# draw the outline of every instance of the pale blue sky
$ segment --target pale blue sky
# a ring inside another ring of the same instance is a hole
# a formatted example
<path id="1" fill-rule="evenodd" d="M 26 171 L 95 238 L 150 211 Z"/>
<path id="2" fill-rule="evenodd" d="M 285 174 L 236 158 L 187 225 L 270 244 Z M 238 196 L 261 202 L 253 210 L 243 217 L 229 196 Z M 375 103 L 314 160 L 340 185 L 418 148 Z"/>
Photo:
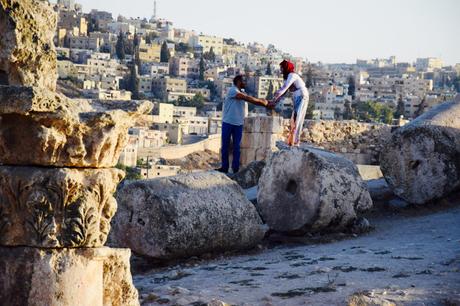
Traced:
<path id="1" fill-rule="evenodd" d="M 353 63 L 358 58 L 368 58 L 396 56 L 398 61 L 413 61 L 418 57 L 436 56 L 441 58 L 448 64 L 460 63 L 460 0 L 290 0 L 224 0 L 157 0 L 159 16 L 173 21 L 175 26 L 225 37 L 232 37 L 243 42 L 257 41 L 265 44 L 272 43 L 278 47 L 297 56 L 305 57 L 312 61 Z M 76 0 L 82 4 L 85 12 L 93 8 L 112 12 L 115 17 L 119 14 L 129 17 L 151 17 L 153 10 L 153 0 Z"/>

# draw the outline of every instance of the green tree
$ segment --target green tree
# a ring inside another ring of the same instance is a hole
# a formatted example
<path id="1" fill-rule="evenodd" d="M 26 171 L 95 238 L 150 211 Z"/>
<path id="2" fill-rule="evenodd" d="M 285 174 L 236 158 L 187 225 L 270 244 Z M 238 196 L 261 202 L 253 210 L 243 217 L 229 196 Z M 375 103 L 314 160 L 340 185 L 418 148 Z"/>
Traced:
<path id="1" fill-rule="evenodd" d="M 213 62 L 215 62 L 216 58 L 216 57 L 213 47 L 212 48 L 211 46 L 210 51 L 203 53 L 203 58 L 206 60 Z"/>
<path id="2" fill-rule="evenodd" d="M 274 82 L 270 81 L 269 85 L 266 99 L 268 100 L 272 100 L 274 96 L 274 88 L 273 83 Z"/>
<path id="3" fill-rule="evenodd" d="M 205 77 L 205 69 L 206 69 L 204 60 L 203 55 L 200 60 L 199 67 L 199 80 L 204 81 Z"/>
<path id="4" fill-rule="evenodd" d="M 384 104 L 370 101 L 365 102 L 361 102 L 357 104 L 356 108 L 357 118 L 364 121 L 369 122 L 380 122 L 384 123 L 391 124 L 394 116 L 394 112 L 392 108 Z"/>
<path id="5" fill-rule="evenodd" d="M 128 83 L 128 90 L 132 92 L 132 99 L 137 100 L 139 99 L 139 83 L 137 66 L 135 64 L 131 64 L 130 67 L 130 73 Z"/>
<path id="6" fill-rule="evenodd" d="M 165 63 L 169 62 L 170 57 L 170 53 L 168 49 L 168 46 L 166 41 L 164 41 L 161 47 L 160 56 L 160 62 Z"/>
<path id="7" fill-rule="evenodd" d="M 267 75 L 271 76 L 272 74 L 272 70 L 270 61 L 269 63 L 268 61 L 266 71 L 266 75 Z"/>
<path id="8" fill-rule="evenodd" d="M 138 34 L 136 32 L 133 39 L 133 45 L 135 49 L 139 47 L 140 43 L 140 38 Z"/>
<path id="9" fill-rule="evenodd" d="M 213 47 L 211 47 L 209 53 L 209 60 L 213 62 L 215 62 L 216 58 L 216 55 L 214 51 Z"/>
<path id="10" fill-rule="evenodd" d="M 306 75 L 306 81 L 305 83 L 307 88 L 309 89 L 311 88 L 313 84 L 313 81 L 312 70 L 310 66 L 307 70 Z"/>
<path id="11" fill-rule="evenodd" d="M 346 100 L 344 104 L 344 108 L 343 117 L 344 120 L 352 120 L 354 116 L 353 115 L 353 110 L 351 102 L 348 100 Z"/>
<path id="12" fill-rule="evenodd" d="M 348 81 L 348 95 L 352 96 L 352 99 L 355 99 L 355 94 L 356 90 L 355 79 L 353 76 L 349 76 Z"/>
<path id="13" fill-rule="evenodd" d="M 315 103 L 312 99 L 307 106 L 306 117 L 304 118 L 309 119 L 313 119 L 314 117 Z"/>
<path id="14" fill-rule="evenodd" d="M 124 60 L 126 56 L 125 51 L 125 40 L 124 35 L 120 30 L 120 32 L 117 39 L 116 46 L 116 54 L 118 59 L 123 60 Z"/>
<path id="15" fill-rule="evenodd" d="M 204 81 L 199 81 L 197 85 L 198 88 L 205 88 L 210 90 L 210 95 L 211 101 L 213 101 L 217 98 L 218 92 L 216 84 L 215 85 L 214 81 L 208 80 Z"/>
<path id="16" fill-rule="evenodd" d="M 400 95 L 398 100 L 396 110 L 394 114 L 394 117 L 397 119 L 401 118 L 400 117 L 405 115 L 405 107 L 403 99 L 401 95 Z"/>
<path id="17" fill-rule="evenodd" d="M 202 109 L 204 106 L 205 99 L 201 93 L 197 93 L 190 101 L 190 106 L 195 107 L 198 109 Z"/>

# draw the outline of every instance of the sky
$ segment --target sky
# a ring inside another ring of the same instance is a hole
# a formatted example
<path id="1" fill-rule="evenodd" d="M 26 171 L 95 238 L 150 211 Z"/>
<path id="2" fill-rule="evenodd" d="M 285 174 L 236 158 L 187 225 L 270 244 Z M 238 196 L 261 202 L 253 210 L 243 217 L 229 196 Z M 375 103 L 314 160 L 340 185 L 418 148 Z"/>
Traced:
<path id="1" fill-rule="evenodd" d="M 307 59 L 312 62 L 335 63 L 354 63 L 358 59 L 385 58 L 394 55 L 399 62 L 412 62 L 419 57 L 441 57 L 446 64 L 460 63 L 460 0 L 289 0 L 194 0 L 157 0 L 157 16 L 173 21 L 175 27 L 190 29 L 201 33 L 233 38 L 244 43 L 256 41 L 265 44 L 271 43 L 282 50 Z M 126 17 L 149 17 L 153 15 L 153 0 L 76 0 L 83 5 L 84 12 L 95 9 L 112 12 L 115 19 L 120 14 Z"/>

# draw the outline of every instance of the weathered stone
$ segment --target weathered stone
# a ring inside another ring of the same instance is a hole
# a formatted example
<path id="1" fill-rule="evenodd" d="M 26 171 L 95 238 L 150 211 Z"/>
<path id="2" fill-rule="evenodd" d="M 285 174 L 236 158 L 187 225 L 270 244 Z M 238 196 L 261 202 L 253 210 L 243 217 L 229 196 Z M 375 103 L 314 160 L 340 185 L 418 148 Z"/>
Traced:
<path id="1" fill-rule="evenodd" d="M 247 189 L 257 185 L 263 169 L 267 163 L 263 161 L 254 161 L 234 175 L 230 177 L 239 184 L 243 189 Z"/>
<path id="2" fill-rule="evenodd" d="M 77 305 L 84 306 L 132 306 L 139 305 L 137 291 L 132 284 L 132 279 L 130 271 L 130 249 L 95 248 L 81 249 L 43 249 L 24 247 L 0 247 L 0 304 L 11 306 L 20 306 L 24 305 L 37 306 Z"/>
<path id="3" fill-rule="evenodd" d="M 93 247 L 102 246 L 105 242 L 110 229 L 110 221 L 116 210 L 117 205 L 113 195 L 119 182 L 124 176 L 123 171 L 116 169 L 79 169 L 0 166 L 0 245 L 13 246 L 29 246 L 49 248 L 74 247 Z"/>
<path id="4" fill-rule="evenodd" d="M 139 115 L 151 111 L 152 103 L 147 101 L 111 101 L 107 104 L 102 101 L 72 100 L 47 90 L 34 87 L 10 86 L 0 86 L 0 163 L 11 165 L 34 165 L 66 167 L 115 167 L 122 150 L 127 142 L 128 129 Z"/>
<path id="5" fill-rule="evenodd" d="M 280 145 L 282 151 L 274 153 L 265 166 L 259 181 L 258 197 L 257 206 L 263 219 L 271 229 L 284 232 L 299 232 L 329 230 L 339 230 L 353 223 L 359 212 L 369 209 L 373 204 L 365 184 L 361 178 L 356 167 L 352 162 L 332 153 L 308 147 L 296 148 L 288 148 Z"/>
<path id="6" fill-rule="evenodd" d="M 131 182 L 126 183 L 117 193 L 119 208 L 112 222 L 112 231 L 110 235 L 110 241 L 117 246 L 129 247 L 138 254 L 158 259 L 169 259 L 199 255 L 205 253 L 248 248 L 255 246 L 264 237 L 265 228 L 254 206 L 246 198 L 241 188 L 223 173 L 214 172 L 202 172 L 157 179 Z"/>
<path id="7" fill-rule="evenodd" d="M 245 118 L 244 125 L 244 131 L 251 133 L 268 133 L 277 134 L 283 132 L 283 127 L 284 121 L 282 117 L 278 116 L 256 116 L 254 117 L 249 117 Z"/>
<path id="8" fill-rule="evenodd" d="M 379 166 L 365 165 L 359 165 L 358 163 L 357 167 L 360 174 L 364 181 L 365 180 L 370 180 L 379 179 L 383 177 L 383 175 Z"/>
<path id="9" fill-rule="evenodd" d="M 457 102 L 449 102 L 441 104 L 404 126 L 395 131 L 381 154 L 381 166 L 383 174 L 396 195 L 413 204 L 423 204 L 443 197 L 460 187 L 460 96 Z"/>
<path id="10" fill-rule="evenodd" d="M 57 69 L 56 52 L 54 46 L 53 40 L 55 33 L 57 16 L 50 4 L 46 1 L 32 0 L 1 0 L 0 6 L 0 85 L 23 85 L 45 87 L 55 91 L 57 79 Z"/>

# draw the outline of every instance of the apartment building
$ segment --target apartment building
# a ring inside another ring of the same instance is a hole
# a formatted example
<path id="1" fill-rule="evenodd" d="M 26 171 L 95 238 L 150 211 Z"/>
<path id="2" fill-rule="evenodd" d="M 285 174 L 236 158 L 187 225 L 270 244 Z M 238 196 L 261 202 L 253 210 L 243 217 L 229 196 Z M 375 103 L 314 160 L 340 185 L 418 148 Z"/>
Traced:
<path id="1" fill-rule="evenodd" d="M 192 36 L 190 39 L 189 44 L 193 46 L 195 48 L 201 48 L 203 53 L 208 52 L 209 52 L 212 47 L 214 53 L 217 55 L 222 55 L 223 51 L 223 38 L 219 37 L 203 35 L 198 35 L 196 36 Z"/>
<path id="2" fill-rule="evenodd" d="M 173 78 L 166 76 L 161 78 L 154 78 L 152 82 L 152 90 L 154 94 L 157 98 L 167 100 L 169 92 L 182 93 L 187 93 L 187 83 L 185 79 Z"/>

